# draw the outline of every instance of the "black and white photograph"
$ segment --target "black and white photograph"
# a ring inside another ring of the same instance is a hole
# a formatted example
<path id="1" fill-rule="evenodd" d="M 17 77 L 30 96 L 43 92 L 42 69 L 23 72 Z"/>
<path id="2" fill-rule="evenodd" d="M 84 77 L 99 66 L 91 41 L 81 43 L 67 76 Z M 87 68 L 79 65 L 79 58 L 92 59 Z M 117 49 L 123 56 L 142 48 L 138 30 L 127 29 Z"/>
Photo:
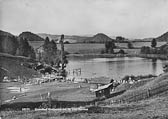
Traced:
<path id="1" fill-rule="evenodd" d="M 0 0 L 0 119 L 168 119 L 168 0 Z"/>

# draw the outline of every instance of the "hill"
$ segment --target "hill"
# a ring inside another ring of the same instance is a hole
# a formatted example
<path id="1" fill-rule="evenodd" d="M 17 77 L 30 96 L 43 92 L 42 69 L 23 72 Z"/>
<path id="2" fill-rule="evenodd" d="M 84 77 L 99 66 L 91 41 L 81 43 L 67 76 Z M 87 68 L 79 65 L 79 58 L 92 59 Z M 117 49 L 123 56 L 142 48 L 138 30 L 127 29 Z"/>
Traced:
<path id="1" fill-rule="evenodd" d="M 64 37 L 64 41 L 67 41 L 71 43 L 75 43 L 87 38 L 89 38 L 87 36 L 83 36 L 71 35 L 73 36 L 69 35 L 65 35 Z M 45 39 L 46 37 L 50 37 L 48 38 L 55 40 L 56 42 L 59 38 L 60 40 L 61 35 L 57 35 L 42 33 L 38 33 L 40 34 L 36 34 L 39 36 L 40 36 L 40 37 Z"/>
<path id="2" fill-rule="evenodd" d="M 23 32 L 18 36 L 24 38 L 25 38 L 29 41 L 44 41 L 44 39 L 33 33 L 29 32 Z"/>
<path id="3" fill-rule="evenodd" d="M 40 37 L 32 33 L 23 33 L 18 37 L 19 36 L 15 36 L 10 33 L 0 30 L 0 52 L 3 53 L 7 53 L 13 55 L 23 56 L 35 58 L 35 53 L 33 48 L 29 45 L 28 40 L 33 38 L 33 40 L 36 39 L 38 39 L 38 37 L 41 39 Z M 23 39 L 26 38 L 28 39 Z"/>
<path id="4" fill-rule="evenodd" d="M 15 56 L 3 53 L 0 53 L 0 82 L 1 82 L 4 76 L 8 76 L 12 79 L 14 78 L 18 78 L 18 76 L 22 77 L 23 76 L 27 78 L 30 78 L 34 76 L 32 75 L 37 75 L 38 73 L 34 70 L 26 67 L 22 65 L 23 63 L 28 62 L 35 62 L 30 59 L 26 57 L 20 56 Z"/>
<path id="5" fill-rule="evenodd" d="M 168 32 L 165 33 L 155 39 L 158 41 L 163 41 L 168 42 Z"/>
<path id="6" fill-rule="evenodd" d="M 16 55 L 16 50 L 18 46 L 18 44 L 17 37 L 13 35 L 10 33 L 0 30 L 0 52 L 2 52 L 14 55 L 15 53 Z"/>
<path id="7" fill-rule="evenodd" d="M 102 33 L 99 33 L 97 34 L 92 37 L 87 38 L 82 40 L 81 42 L 86 43 L 104 43 L 108 41 L 112 41 L 115 40 Z"/>
<path id="8" fill-rule="evenodd" d="M 0 30 L 0 36 L 11 36 L 9 37 L 15 36 L 10 33 L 5 31 L 4 31 Z"/>

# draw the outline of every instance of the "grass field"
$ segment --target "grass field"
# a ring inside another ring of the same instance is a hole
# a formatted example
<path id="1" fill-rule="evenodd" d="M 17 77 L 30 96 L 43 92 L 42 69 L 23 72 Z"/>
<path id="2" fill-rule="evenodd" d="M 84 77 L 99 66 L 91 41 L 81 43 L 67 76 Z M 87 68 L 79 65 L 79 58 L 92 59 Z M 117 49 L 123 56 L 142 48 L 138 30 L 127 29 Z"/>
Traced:
<path id="1" fill-rule="evenodd" d="M 21 118 L 30 119 L 47 119 L 45 118 L 52 119 L 96 119 L 139 119 L 167 119 L 168 117 L 168 86 L 164 85 L 168 83 L 168 75 L 167 73 L 159 76 L 159 77 L 147 79 L 143 79 L 143 80 L 134 84 L 124 84 L 117 88 L 116 90 L 126 89 L 128 91 L 124 92 L 121 96 L 114 97 L 110 99 L 108 99 L 102 102 L 108 102 L 112 100 L 128 99 L 128 97 L 132 97 L 135 98 L 135 92 L 137 94 L 136 95 L 142 93 L 144 89 L 149 89 L 150 87 L 151 93 L 152 95 L 148 97 L 143 99 L 139 98 L 136 98 L 136 100 L 129 102 L 129 100 L 125 101 L 126 102 L 114 103 L 106 103 L 106 105 L 103 105 L 98 103 L 98 107 L 92 107 L 88 108 L 88 111 L 67 112 L 53 111 L 1 111 L 0 116 L 6 119 L 11 119 L 9 118 L 18 119 L 23 119 Z M 53 83 L 50 83 L 44 84 L 41 86 L 28 86 L 30 90 L 27 92 L 27 96 L 22 98 L 22 97 L 15 101 L 39 101 L 40 99 L 39 92 L 44 94 L 45 96 L 47 92 L 47 91 L 51 91 L 52 93 L 57 99 L 62 100 L 66 99 L 71 100 L 83 100 L 94 99 L 94 95 L 87 91 L 87 88 L 89 88 L 89 85 L 80 83 L 78 84 L 74 84 L 62 82 L 59 83 L 57 82 Z M 152 89 L 153 91 L 154 89 L 159 86 L 156 91 L 152 93 Z M 77 87 L 81 84 L 82 88 Z M 15 84 L 10 84 L 13 85 Z"/>
<path id="2" fill-rule="evenodd" d="M 18 85 L 18 83 L 11 83 L 11 85 L 10 85 L 7 83 L 1 83 L 1 90 L 0 88 L 1 94 L 1 99 L 3 102 L 8 99 L 11 99 L 14 95 L 17 97 L 19 97 L 15 100 L 10 102 L 36 102 L 46 100 L 47 96 L 47 93 L 50 92 L 53 100 L 68 101 L 90 101 L 94 99 L 95 99 L 95 94 L 89 91 L 90 86 L 89 84 L 77 83 L 72 83 L 62 82 L 64 83 L 58 82 L 50 82 L 52 83 L 47 83 L 39 85 L 26 85 L 22 84 Z M 7 90 L 7 87 L 20 87 L 28 89 L 26 92 L 10 92 L 8 88 Z M 18 96 L 21 95 L 24 94 L 26 94 L 22 96 Z M 42 97 L 44 99 L 41 99 L 41 95 Z M 78 87 L 81 86 L 80 88 Z"/>
<path id="3" fill-rule="evenodd" d="M 104 44 L 100 44 L 96 43 L 97 44 L 65 44 L 65 50 L 69 52 L 70 53 L 79 53 L 83 54 L 84 52 L 84 54 L 89 53 L 100 53 L 102 49 L 103 50 L 105 47 L 105 45 Z M 151 46 L 151 42 L 134 42 L 133 45 L 136 49 L 129 49 L 132 50 L 137 50 L 138 53 L 140 47 L 145 46 Z M 43 41 L 33 41 L 29 43 L 33 46 L 34 50 L 35 49 L 39 47 L 43 44 Z M 130 50 L 125 48 L 127 48 L 127 43 L 116 43 L 116 46 L 123 48 L 127 51 L 126 52 Z M 166 43 L 164 42 L 158 42 L 157 45 L 157 47 L 159 47 L 164 44 Z M 60 46 L 58 43 L 58 48 L 60 48 Z"/>

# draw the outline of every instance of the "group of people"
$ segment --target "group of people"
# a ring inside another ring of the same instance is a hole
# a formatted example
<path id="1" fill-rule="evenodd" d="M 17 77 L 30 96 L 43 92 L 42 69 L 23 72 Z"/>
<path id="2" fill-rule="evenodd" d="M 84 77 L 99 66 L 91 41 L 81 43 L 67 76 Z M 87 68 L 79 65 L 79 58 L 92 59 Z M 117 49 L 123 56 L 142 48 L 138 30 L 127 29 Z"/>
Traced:
<path id="1" fill-rule="evenodd" d="M 112 79 L 111 78 L 110 83 L 114 84 L 113 85 L 113 89 L 114 89 L 119 85 L 125 83 L 130 83 L 131 84 L 137 81 L 137 79 L 133 76 L 126 76 L 119 81 Z"/>
<path id="2" fill-rule="evenodd" d="M 116 90 L 114 89 L 121 84 L 121 83 L 113 79 L 112 80 L 111 78 L 110 83 L 114 84 L 112 86 L 112 90 Z"/>

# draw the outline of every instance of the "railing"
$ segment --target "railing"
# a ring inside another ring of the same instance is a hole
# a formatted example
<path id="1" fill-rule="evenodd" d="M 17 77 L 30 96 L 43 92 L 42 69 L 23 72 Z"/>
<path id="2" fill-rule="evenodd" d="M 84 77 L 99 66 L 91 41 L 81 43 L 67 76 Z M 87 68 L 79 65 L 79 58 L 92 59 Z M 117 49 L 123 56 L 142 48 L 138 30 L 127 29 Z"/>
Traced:
<path id="1" fill-rule="evenodd" d="M 164 92 L 168 90 L 168 81 L 160 83 L 157 83 L 159 84 L 153 86 L 139 91 L 140 92 L 136 91 L 122 97 L 119 98 L 121 99 L 117 98 L 115 99 L 110 101 L 104 102 L 98 102 L 98 104 L 103 105 L 111 105 L 115 103 L 125 103 L 136 102 L 141 100 L 150 98 L 151 97 L 159 94 Z"/>

